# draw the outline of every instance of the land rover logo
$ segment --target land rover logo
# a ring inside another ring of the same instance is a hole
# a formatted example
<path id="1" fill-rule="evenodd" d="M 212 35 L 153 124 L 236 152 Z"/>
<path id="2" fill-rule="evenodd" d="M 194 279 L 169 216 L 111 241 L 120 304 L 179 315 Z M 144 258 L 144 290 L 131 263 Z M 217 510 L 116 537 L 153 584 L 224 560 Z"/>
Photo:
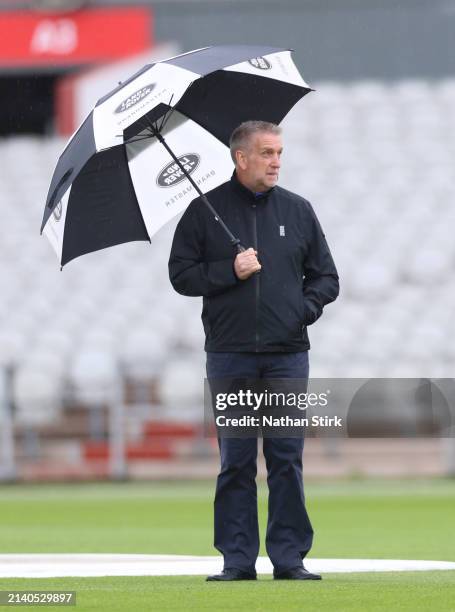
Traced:
<path id="1" fill-rule="evenodd" d="M 249 60 L 249 64 L 258 69 L 264 70 L 268 70 L 271 69 L 272 65 L 271 64 L 266 58 L 262 57 L 257 57 Z"/>
<path id="2" fill-rule="evenodd" d="M 166 165 L 159 173 L 156 182 L 159 187 L 170 187 L 176 185 L 186 178 L 184 173 L 177 163 L 178 162 L 172 162 Z M 192 174 L 200 164 L 200 156 L 194 153 L 189 153 L 178 157 L 179 161 L 188 173 Z"/>
<path id="3" fill-rule="evenodd" d="M 113 111 L 117 114 L 123 113 L 133 106 L 137 104 L 151 93 L 155 87 L 155 84 L 150 84 L 143 87 L 132 94 L 127 98 Z"/>
<path id="4" fill-rule="evenodd" d="M 57 222 L 61 219 L 62 215 L 63 208 L 62 206 L 62 202 L 60 201 L 55 207 L 52 214 L 53 214 L 54 218 Z"/>

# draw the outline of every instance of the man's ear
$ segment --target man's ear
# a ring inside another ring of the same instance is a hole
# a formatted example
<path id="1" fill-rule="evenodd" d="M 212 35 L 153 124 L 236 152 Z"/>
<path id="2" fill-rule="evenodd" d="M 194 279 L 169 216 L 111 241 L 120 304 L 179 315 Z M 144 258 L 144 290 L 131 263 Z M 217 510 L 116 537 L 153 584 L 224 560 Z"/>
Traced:
<path id="1" fill-rule="evenodd" d="M 245 153 L 240 149 L 237 149 L 235 152 L 236 166 L 240 167 L 243 170 L 245 170 L 247 166 L 247 162 Z"/>

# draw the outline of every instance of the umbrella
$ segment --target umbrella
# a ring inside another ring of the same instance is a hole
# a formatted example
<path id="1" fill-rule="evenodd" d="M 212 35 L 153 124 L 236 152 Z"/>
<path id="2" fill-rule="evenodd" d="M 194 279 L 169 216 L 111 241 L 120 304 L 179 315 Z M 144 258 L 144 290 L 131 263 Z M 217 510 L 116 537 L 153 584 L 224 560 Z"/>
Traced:
<path id="1" fill-rule="evenodd" d="M 290 50 L 263 46 L 214 46 L 197 50 L 146 66 L 101 99 L 70 139 L 59 159 L 49 188 L 41 229 L 51 242 L 62 266 L 78 256 L 121 243 L 140 240 L 148 241 L 168 221 L 187 207 L 198 194 L 214 214 L 214 221 L 221 224 L 232 244 L 242 251 L 241 246 L 203 194 L 227 180 L 233 170 L 228 147 L 230 134 L 241 122 L 252 119 L 280 123 L 295 103 L 311 90 L 298 71 L 292 59 Z"/>

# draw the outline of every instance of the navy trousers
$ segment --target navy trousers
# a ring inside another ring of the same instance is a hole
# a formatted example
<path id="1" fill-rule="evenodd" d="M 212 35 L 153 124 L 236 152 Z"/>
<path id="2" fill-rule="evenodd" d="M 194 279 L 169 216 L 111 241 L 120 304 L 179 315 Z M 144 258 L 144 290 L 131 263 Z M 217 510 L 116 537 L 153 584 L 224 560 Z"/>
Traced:
<path id="1" fill-rule="evenodd" d="M 217 481 L 214 509 L 215 513 L 215 529 L 214 546 L 224 555 L 224 569 L 236 568 L 255 574 L 255 565 L 259 550 L 259 537 L 256 478 L 257 470 L 257 438 L 219 438 L 221 468 Z M 313 530 L 305 507 L 302 468 L 303 440 L 303 438 L 263 438 L 263 449 L 267 470 L 267 481 L 269 490 L 266 550 L 276 573 L 303 565 L 302 560 L 311 548 L 313 537 Z M 308 351 L 297 353 L 207 353 L 207 378 L 213 378 L 309 378 Z"/>

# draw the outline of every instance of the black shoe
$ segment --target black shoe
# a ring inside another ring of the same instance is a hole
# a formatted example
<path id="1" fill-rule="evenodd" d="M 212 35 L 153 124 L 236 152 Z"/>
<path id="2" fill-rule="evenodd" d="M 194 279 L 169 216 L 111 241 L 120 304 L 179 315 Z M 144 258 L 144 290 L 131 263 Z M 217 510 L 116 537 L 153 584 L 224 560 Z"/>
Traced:
<path id="1" fill-rule="evenodd" d="M 274 574 L 274 579 L 277 580 L 320 580 L 322 579 L 321 575 L 315 574 L 308 571 L 305 567 L 304 566 L 293 568 L 280 573 Z"/>
<path id="2" fill-rule="evenodd" d="M 251 580 L 256 580 L 256 575 L 240 570 L 236 568 L 231 568 L 227 569 L 224 569 L 221 574 L 210 575 L 206 579 L 206 581 L 228 581 Z"/>

